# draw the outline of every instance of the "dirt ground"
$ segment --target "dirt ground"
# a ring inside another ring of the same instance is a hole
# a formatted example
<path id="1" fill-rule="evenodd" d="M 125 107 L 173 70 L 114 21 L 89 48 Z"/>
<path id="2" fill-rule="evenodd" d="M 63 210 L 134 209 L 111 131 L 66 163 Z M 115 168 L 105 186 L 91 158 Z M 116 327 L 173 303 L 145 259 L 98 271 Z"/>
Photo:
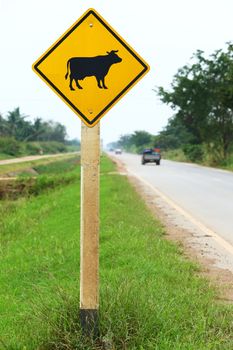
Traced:
<path id="1" fill-rule="evenodd" d="M 209 283 L 217 287 L 219 301 L 227 303 L 233 303 L 233 272 L 231 268 L 228 268 L 226 252 L 223 251 L 212 242 L 210 237 L 193 226 L 183 218 L 179 217 L 178 213 L 154 193 L 143 183 L 135 177 L 127 173 L 127 170 L 119 159 L 114 158 L 114 162 L 117 164 L 118 172 L 123 175 L 127 175 L 128 179 L 135 189 L 144 200 L 146 204 L 154 215 L 159 219 L 165 228 L 165 235 L 166 239 L 173 241 L 182 246 L 185 256 L 198 263 L 200 267 L 200 274 L 208 279 Z M 232 266 L 232 261 L 230 261 L 228 266 Z M 228 258 L 233 260 L 233 257 Z"/>
<path id="2" fill-rule="evenodd" d="M 77 153 L 79 152 L 71 152 L 67 153 L 62 153 L 54 154 L 40 155 L 30 156 L 20 157 L 12 159 L 0 160 L 0 165 L 4 165 L 18 163 L 27 162 L 35 160 L 50 158 L 54 158 L 68 155 Z"/>

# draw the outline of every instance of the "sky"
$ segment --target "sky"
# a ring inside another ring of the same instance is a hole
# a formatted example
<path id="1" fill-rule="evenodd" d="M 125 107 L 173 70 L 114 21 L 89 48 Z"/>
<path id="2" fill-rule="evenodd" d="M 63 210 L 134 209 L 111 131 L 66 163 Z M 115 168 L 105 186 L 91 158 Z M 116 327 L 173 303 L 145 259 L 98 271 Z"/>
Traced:
<path id="1" fill-rule="evenodd" d="M 221 48 L 225 48 L 225 43 L 232 40 L 233 32 L 233 0 L 227 0 L 91 0 L 42 0 L 38 1 L 24 0 L 0 0 L 0 40 L 1 44 L 0 59 L 0 113 L 4 115 L 18 106 L 22 113 L 28 116 L 32 120 L 39 116 L 44 120 L 51 120 L 61 123 L 66 126 L 68 137 L 80 139 L 81 121 L 77 116 L 32 70 L 31 66 L 87 9 L 94 8 L 143 58 L 150 66 L 150 70 L 101 120 L 101 137 L 105 145 L 110 142 L 115 141 L 123 134 L 130 134 L 137 130 L 144 130 L 157 135 L 166 125 L 173 112 L 170 108 L 162 103 L 153 90 L 157 86 L 162 86 L 168 89 L 177 70 L 189 62 L 192 55 L 198 49 L 202 50 L 208 55 Z"/>

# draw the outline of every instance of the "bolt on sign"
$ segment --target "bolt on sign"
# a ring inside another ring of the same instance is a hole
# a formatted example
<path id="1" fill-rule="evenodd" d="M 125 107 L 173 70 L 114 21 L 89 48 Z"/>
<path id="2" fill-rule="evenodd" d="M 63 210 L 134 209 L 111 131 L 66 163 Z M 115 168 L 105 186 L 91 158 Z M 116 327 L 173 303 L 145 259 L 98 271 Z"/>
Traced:
<path id="1" fill-rule="evenodd" d="M 33 64 L 33 69 L 54 91 L 81 119 L 87 126 L 92 127 L 97 124 L 107 111 L 148 72 L 149 66 L 121 36 L 93 9 L 90 9 L 79 19 Z"/>

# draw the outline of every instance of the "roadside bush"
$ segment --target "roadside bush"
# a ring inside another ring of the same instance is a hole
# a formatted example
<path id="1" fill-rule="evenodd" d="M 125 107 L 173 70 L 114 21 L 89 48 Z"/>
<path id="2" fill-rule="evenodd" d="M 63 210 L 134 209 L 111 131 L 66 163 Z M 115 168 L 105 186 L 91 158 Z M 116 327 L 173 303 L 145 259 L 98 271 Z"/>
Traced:
<path id="1" fill-rule="evenodd" d="M 16 141 L 15 138 L 11 137 L 1 137 L 0 140 L 0 147 L 1 153 L 3 153 L 14 156 L 16 155 L 20 155 L 22 151 L 22 147 L 20 142 Z"/>
<path id="2" fill-rule="evenodd" d="M 213 143 L 205 143 L 204 146 L 204 150 L 205 154 L 204 159 L 204 163 L 210 166 L 215 166 L 222 165 L 223 159 L 222 153 L 221 151 L 221 147 L 218 146 L 220 145 L 216 145 Z"/>
<path id="3" fill-rule="evenodd" d="M 185 162 L 187 161 L 187 157 L 185 156 L 184 151 L 180 148 L 176 148 L 178 149 L 170 149 L 162 152 L 162 155 L 164 159 L 167 159 L 181 162 Z"/>
<path id="4" fill-rule="evenodd" d="M 202 145 L 197 145 L 187 144 L 183 146 L 183 151 L 188 160 L 192 161 L 193 162 L 201 162 L 203 159 L 204 155 L 204 151 Z"/>
<path id="5" fill-rule="evenodd" d="M 24 144 L 25 148 L 25 153 L 33 155 L 35 154 L 39 154 L 41 150 L 44 154 L 47 154 L 62 153 L 67 151 L 67 146 L 64 144 L 59 142 L 53 141 L 48 141 L 44 142 L 28 142 Z"/>
<path id="6" fill-rule="evenodd" d="M 25 142 L 24 144 L 25 154 L 32 155 L 36 155 L 40 154 L 40 151 L 42 148 L 39 142 Z"/>
<path id="7" fill-rule="evenodd" d="M 68 146 L 62 143 L 54 141 L 40 142 L 21 142 L 12 137 L 1 137 L 0 140 L 0 153 L 13 156 L 34 155 L 39 155 L 41 150 L 44 154 L 50 154 L 67 152 L 69 151 Z"/>
<path id="8" fill-rule="evenodd" d="M 76 145 L 66 145 L 66 151 L 69 152 L 76 152 L 80 151 L 80 146 Z"/>
<path id="9" fill-rule="evenodd" d="M 230 170 L 233 170 L 233 151 L 231 154 L 230 153 L 226 159 L 221 159 L 223 160 L 219 161 L 219 165 L 224 168 L 226 168 Z"/>
<path id="10" fill-rule="evenodd" d="M 54 141 L 49 141 L 51 142 L 42 142 L 40 143 L 41 149 L 42 149 L 44 153 L 60 153 L 65 152 L 67 151 L 66 147 L 67 146 L 62 143 Z"/>

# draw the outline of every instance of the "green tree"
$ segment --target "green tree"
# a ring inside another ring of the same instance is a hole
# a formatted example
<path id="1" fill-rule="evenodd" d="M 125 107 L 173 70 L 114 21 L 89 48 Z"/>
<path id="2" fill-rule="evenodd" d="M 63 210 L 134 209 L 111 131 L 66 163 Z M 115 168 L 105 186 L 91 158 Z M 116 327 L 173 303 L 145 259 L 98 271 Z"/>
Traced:
<path id="1" fill-rule="evenodd" d="M 41 118 L 36 118 L 34 122 L 31 126 L 30 131 L 26 137 L 25 136 L 24 141 L 29 141 L 34 140 L 32 141 L 37 141 L 39 140 L 39 136 L 43 133 L 45 129 L 44 127 L 44 123 L 43 123 Z"/>
<path id="2" fill-rule="evenodd" d="M 57 122 L 51 121 L 44 121 L 40 118 L 35 118 L 34 122 L 27 120 L 28 116 L 26 116 L 20 112 L 20 108 L 18 107 L 13 110 L 14 111 L 9 111 L 5 118 L 0 114 L 0 135 L 7 137 L 14 138 L 18 141 L 55 141 L 64 143 L 67 135 L 65 126 Z"/>
<path id="3" fill-rule="evenodd" d="M 218 146 L 222 156 L 226 158 L 230 148 L 233 143 L 233 45 L 229 43 L 228 46 L 227 51 L 219 50 L 214 53 L 211 57 L 213 59 L 208 62 L 207 76 L 210 104 L 210 111 L 207 118 L 207 125 L 210 125 L 210 132 L 205 136 L 210 138 L 210 141 L 214 142 L 216 147 Z"/>
<path id="4" fill-rule="evenodd" d="M 2 137 L 7 135 L 8 137 L 8 127 L 7 122 L 0 113 L 0 136 Z"/>
<path id="5" fill-rule="evenodd" d="M 28 117 L 22 114 L 21 114 L 19 106 L 12 111 L 9 111 L 6 118 L 7 124 L 7 136 L 10 136 L 15 138 L 16 139 L 21 141 L 30 134 L 31 130 L 31 123 L 24 120 Z"/>
<path id="6" fill-rule="evenodd" d="M 159 147 L 165 150 L 172 149 L 180 148 L 181 147 L 185 144 L 193 143 L 194 142 L 194 138 L 193 134 L 189 131 L 187 129 L 181 121 L 177 118 L 170 118 L 166 127 L 159 134 L 159 135 L 154 136 L 154 140 L 153 143 L 154 147 Z"/>
<path id="7" fill-rule="evenodd" d="M 57 123 L 52 123 L 53 132 L 52 135 L 54 141 L 56 141 L 64 143 L 65 142 L 66 134 L 67 136 L 66 131 L 66 130 L 65 126 L 61 124 L 56 122 Z"/>
<path id="8" fill-rule="evenodd" d="M 152 135 L 149 133 L 145 131 L 136 131 L 132 134 L 131 138 L 131 142 L 137 147 L 141 147 L 147 145 L 149 146 L 152 140 Z"/>
<path id="9" fill-rule="evenodd" d="M 126 135 L 121 135 L 118 141 L 118 146 L 128 151 L 130 150 L 133 144 L 132 139 L 132 135 L 130 134 L 124 134 Z"/>
<path id="10" fill-rule="evenodd" d="M 203 51 L 198 50 L 193 57 L 194 63 L 191 65 L 187 65 L 180 69 L 174 77 L 171 87 L 171 91 L 167 91 L 161 87 L 158 88 L 158 94 L 163 102 L 171 106 L 175 113 L 173 119 L 184 126 L 185 130 L 192 135 L 190 142 L 192 144 L 205 144 L 219 150 L 219 154 L 222 158 L 226 158 L 233 143 L 233 45 L 228 43 L 227 49 L 214 52 L 209 58 L 205 58 Z"/>

